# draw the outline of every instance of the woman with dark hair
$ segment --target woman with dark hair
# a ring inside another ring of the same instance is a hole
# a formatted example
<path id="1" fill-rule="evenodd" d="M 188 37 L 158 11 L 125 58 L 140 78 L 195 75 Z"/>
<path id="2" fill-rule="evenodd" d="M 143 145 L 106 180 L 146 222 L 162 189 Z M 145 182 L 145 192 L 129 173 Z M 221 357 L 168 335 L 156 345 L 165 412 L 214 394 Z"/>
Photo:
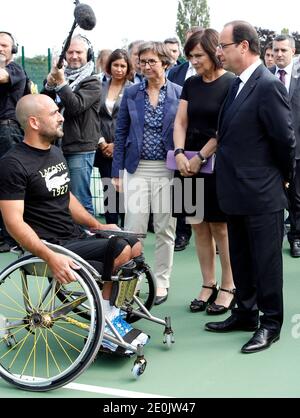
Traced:
<path id="1" fill-rule="evenodd" d="M 103 188 L 107 198 L 104 202 L 105 208 L 105 218 L 107 224 L 119 224 L 123 225 L 124 221 L 124 214 L 120 213 L 119 206 L 120 202 L 120 198 L 119 194 L 115 195 L 115 191 L 107 179 L 111 179 L 112 160 L 113 156 L 116 121 L 122 97 L 123 97 L 124 89 L 132 84 L 128 79 L 131 73 L 131 63 L 127 52 L 122 49 L 116 49 L 109 57 L 106 66 L 106 72 L 110 77 L 109 81 L 102 83 L 102 92 L 99 111 L 100 121 L 101 136 L 99 140 L 98 149 L 96 154 L 94 166 L 98 167 L 99 169 L 103 184 Z M 119 214 L 121 219 L 119 223 Z"/>
<path id="2" fill-rule="evenodd" d="M 184 188 L 184 178 L 191 177 L 193 184 L 193 195 L 197 193 L 196 184 L 199 178 L 204 179 L 204 219 L 199 219 L 186 213 L 187 219 L 192 225 L 195 237 L 197 253 L 203 278 L 203 285 L 199 296 L 191 302 L 190 309 L 193 313 L 206 310 L 208 314 L 221 314 L 227 311 L 233 303 L 235 289 L 233 282 L 229 254 L 227 227 L 225 215 L 220 210 L 216 194 L 216 187 L 215 174 L 203 174 L 199 172 L 202 165 L 216 151 L 217 145 L 216 135 L 219 111 L 235 76 L 225 71 L 216 55 L 218 43 L 218 32 L 212 29 L 206 29 L 201 32 L 196 32 L 190 37 L 185 46 L 185 53 L 197 71 L 197 75 L 186 80 L 183 89 L 174 127 L 174 138 L 176 162 L 179 171 L 178 175 L 181 179 Z M 222 269 L 221 287 L 219 291 L 216 279 L 215 263 L 216 253 L 215 242 L 218 247 Z M 189 160 L 185 156 L 186 150 L 199 152 L 196 156 Z"/>
<path id="3" fill-rule="evenodd" d="M 126 204 L 125 227 L 131 231 L 146 233 L 150 211 L 152 209 L 155 234 L 155 259 L 154 272 L 157 282 L 156 305 L 163 303 L 167 300 L 173 261 L 175 228 L 176 220 L 171 216 L 170 203 L 172 173 L 166 167 L 166 160 L 167 152 L 173 149 L 173 125 L 182 88 L 166 79 L 165 70 L 172 60 L 166 47 L 162 42 L 146 42 L 139 47 L 139 63 L 145 78 L 143 82 L 126 89 L 121 105 L 117 123 L 112 173 L 117 191 L 121 188 L 123 172 L 125 169 L 127 181 L 124 185 Z"/>

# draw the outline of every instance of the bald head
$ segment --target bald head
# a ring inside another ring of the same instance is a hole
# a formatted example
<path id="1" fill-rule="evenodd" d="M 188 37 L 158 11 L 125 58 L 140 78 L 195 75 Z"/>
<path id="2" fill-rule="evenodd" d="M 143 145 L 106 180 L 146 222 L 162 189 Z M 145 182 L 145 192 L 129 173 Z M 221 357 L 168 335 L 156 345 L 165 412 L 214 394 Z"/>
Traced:
<path id="1" fill-rule="evenodd" d="M 30 94 L 22 97 L 18 102 L 16 108 L 16 116 L 19 123 L 24 130 L 26 129 L 28 121 L 30 117 L 36 117 L 38 116 L 51 106 L 55 105 L 54 101 L 49 97 L 45 95 L 39 94 Z"/>
<path id="2" fill-rule="evenodd" d="M 17 104 L 16 111 L 17 120 L 24 130 L 25 134 L 24 140 L 27 143 L 38 148 L 46 149 L 59 138 L 63 137 L 63 125 L 64 117 L 59 113 L 59 109 L 55 102 L 49 97 L 46 95 L 36 94 L 34 95 L 27 95 L 21 98 Z"/>

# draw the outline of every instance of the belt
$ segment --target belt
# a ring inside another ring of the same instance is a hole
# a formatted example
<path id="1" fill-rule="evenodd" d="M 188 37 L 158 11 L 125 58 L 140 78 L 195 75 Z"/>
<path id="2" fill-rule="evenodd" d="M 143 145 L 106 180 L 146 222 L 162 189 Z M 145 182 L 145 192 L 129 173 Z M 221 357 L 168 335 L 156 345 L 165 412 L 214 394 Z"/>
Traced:
<path id="1" fill-rule="evenodd" d="M 0 120 L 0 125 L 10 125 L 10 124 L 14 125 L 18 125 L 18 124 L 15 120 L 9 119 L 5 119 L 7 120 Z"/>

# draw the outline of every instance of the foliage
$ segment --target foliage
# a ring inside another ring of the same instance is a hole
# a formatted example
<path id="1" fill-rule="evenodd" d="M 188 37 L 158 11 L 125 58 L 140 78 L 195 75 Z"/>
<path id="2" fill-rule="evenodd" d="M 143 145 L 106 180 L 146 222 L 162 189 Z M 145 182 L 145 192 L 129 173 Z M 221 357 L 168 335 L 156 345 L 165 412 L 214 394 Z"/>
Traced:
<path id="1" fill-rule="evenodd" d="M 176 29 L 177 34 L 182 44 L 186 43 L 185 42 L 185 38 L 186 32 L 190 27 L 195 26 L 200 26 L 205 28 L 209 27 L 210 23 L 210 17 L 209 8 L 207 4 L 207 0 L 178 0 L 177 20 Z"/>

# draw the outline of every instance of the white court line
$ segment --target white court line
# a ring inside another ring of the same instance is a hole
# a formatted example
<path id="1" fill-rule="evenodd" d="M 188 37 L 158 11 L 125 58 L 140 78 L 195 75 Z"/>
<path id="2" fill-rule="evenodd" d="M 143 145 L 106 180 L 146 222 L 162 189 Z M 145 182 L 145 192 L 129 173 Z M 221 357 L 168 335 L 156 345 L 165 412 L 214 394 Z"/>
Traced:
<path id="1" fill-rule="evenodd" d="M 118 389 L 109 388 L 75 383 L 71 383 L 63 387 L 65 389 L 94 393 L 120 397 L 125 398 L 172 398 L 168 396 L 164 396 L 153 394 L 145 393 L 129 391 Z"/>
<path id="2" fill-rule="evenodd" d="M 109 388 L 89 385 L 73 383 L 64 386 L 60 389 L 66 389 L 80 391 L 85 392 L 96 393 L 105 395 L 109 395 L 124 398 L 173 398 L 169 396 L 165 396 L 154 394 L 145 393 L 130 391 L 125 391 L 125 390 Z M 1 376 L 0 380 L 2 380 Z"/>

